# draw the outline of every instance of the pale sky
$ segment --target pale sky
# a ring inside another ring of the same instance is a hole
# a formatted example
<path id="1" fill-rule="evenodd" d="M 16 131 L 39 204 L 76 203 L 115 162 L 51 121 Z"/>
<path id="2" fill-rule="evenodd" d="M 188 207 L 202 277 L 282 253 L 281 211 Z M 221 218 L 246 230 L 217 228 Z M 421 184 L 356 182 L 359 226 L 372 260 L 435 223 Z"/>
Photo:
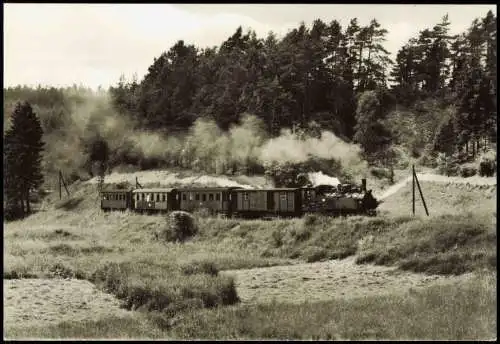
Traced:
<path id="1" fill-rule="evenodd" d="M 360 24 L 365 25 L 375 17 L 389 32 L 385 47 L 395 56 L 399 48 L 409 39 L 425 28 L 432 28 L 448 12 L 451 23 L 451 34 L 458 33 L 468 28 L 474 18 L 484 16 L 490 8 L 496 14 L 496 5 L 368 5 L 312 4 L 308 5 L 286 4 L 106 4 L 21 4 L 8 3 L 4 5 L 4 87 L 21 84 L 30 85 L 70 86 L 74 84 L 95 88 L 99 85 L 105 88 L 116 84 L 122 73 L 129 80 L 135 72 L 141 81 L 155 57 L 168 50 L 177 40 L 182 39 L 187 43 L 202 47 L 219 45 L 236 31 L 237 26 L 254 29 L 259 37 L 264 37 L 271 29 L 280 37 L 303 21 L 309 27 L 317 17 L 327 23 L 335 19 L 346 26 L 351 18 L 357 17 Z"/>

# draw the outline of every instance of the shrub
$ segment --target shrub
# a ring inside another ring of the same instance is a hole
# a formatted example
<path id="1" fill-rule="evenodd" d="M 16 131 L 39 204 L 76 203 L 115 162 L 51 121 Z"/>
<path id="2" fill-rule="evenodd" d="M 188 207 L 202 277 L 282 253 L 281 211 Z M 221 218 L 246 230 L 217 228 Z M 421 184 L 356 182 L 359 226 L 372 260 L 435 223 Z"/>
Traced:
<path id="1" fill-rule="evenodd" d="M 312 232 L 310 227 L 305 227 L 296 231 L 294 235 L 296 243 L 297 242 L 301 242 L 305 241 L 311 237 Z"/>
<path id="2" fill-rule="evenodd" d="M 79 271 L 74 271 L 74 269 L 60 262 L 58 262 L 53 264 L 53 265 L 49 267 L 49 274 L 51 277 L 58 278 L 68 278 L 85 279 L 85 275 L 83 272 Z"/>
<path id="3" fill-rule="evenodd" d="M 370 174 L 379 179 L 389 179 L 391 175 L 389 169 L 383 168 L 374 167 L 370 169 Z"/>
<path id="4" fill-rule="evenodd" d="M 163 231 L 162 235 L 166 241 L 184 241 L 198 233 L 198 228 L 195 222 L 194 218 L 190 213 L 183 211 L 173 211 L 168 215 L 167 220 L 167 228 Z"/>
<path id="5" fill-rule="evenodd" d="M 275 247 L 277 247 L 277 248 L 282 246 L 284 242 L 283 243 L 284 233 L 279 229 L 273 231 L 272 236 L 273 242 Z"/>
<path id="6" fill-rule="evenodd" d="M 465 178 L 470 177 L 471 177 L 477 174 L 477 170 L 475 167 L 469 166 L 462 166 L 459 170 L 459 172 L 460 176 Z"/>
<path id="7" fill-rule="evenodd" d="M 185 274 L 187 275 L 198 274 L 202 273 L 214 276 L 218 275 L 219 270 L 215 264 L 215 263 L 207 261 L 195 261 L 188 264 L 181 266 L 181 271 Z"/>
<path id="8" fill-rule="evenodd" d="M 496 162 L 492 159 L 484 158 L 480 161 L 479 166 L 479 175 L 481 176 L 490 177 L 494 175 L 496 168 Z"/>
<path id="9" fill-rule="evenodd" d="M 314 247 L 310 247 L 306 248 L 303 254 L 307 262 L 314 262 L 322 260 L 326 258 L 327 258 L 327 251 L 323 248 L 312 246 Z"/>
<path id="10" fill-rule="evenodd" d="M 314 214 L 306 214 L 303 219 L 304 226 L 312 226 L 318 223 L 318 216 Z"/>
<path id="11" fill-rule="evenodd" d="M 436 162 L 438 173 L 449 176 L 454 176 L 458 175 L 459 170 L 459 166 L 455 157 L 447 156 L 447 155 L 443 153 L 439 153 L 437 157 L 436 158 Z"/>

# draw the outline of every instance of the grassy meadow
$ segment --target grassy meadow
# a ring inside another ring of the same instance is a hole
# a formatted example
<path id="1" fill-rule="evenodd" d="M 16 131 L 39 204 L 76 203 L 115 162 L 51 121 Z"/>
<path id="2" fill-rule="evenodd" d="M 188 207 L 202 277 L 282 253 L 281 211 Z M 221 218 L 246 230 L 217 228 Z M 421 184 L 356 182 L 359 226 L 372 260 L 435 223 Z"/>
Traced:
<path id="1" fill-rule="evenodd" d="M 127 309 L 135 310 L 133 318 L 124 320 L 111 318 L 87 322 L 64 322 L 54 326 L 6 328 L 6 338 L 147 338 L 260 339 L 491 339 L 496 333 L 496 227 L 494 210 L 486 206 L 475 212 L 435 214 L 430 217 L 395 216 L 332 218 L 308 215 L 300 219 L 283 219 L 274 221 L 226 219 L 194 215 L 199 232 L 187 242 L 167 242 L 161 238 L 167 226 L 165 217 L 141 215 L 128 212 L 100 213 L 94 187 L 81 186 L 71 199 L 56 202 L 48 200 L 41 211 L 24 220 L 4 224 L 4 278 L 76 278 L 88 280 L 119 298 Z M 358 264 L 374 264 L 394 266 L 413 272 L 457 275 L 469 272 L 476 274 L 472 281 L 451 288 L 435 287 L 402 295 L 365 297 L 351 300 L 336 299 L 324 302 L 297 304 L 276 303 L 269 305 L 240 303 L 234 280 L 218 271 L 346 258 L 354 255 Z"/>

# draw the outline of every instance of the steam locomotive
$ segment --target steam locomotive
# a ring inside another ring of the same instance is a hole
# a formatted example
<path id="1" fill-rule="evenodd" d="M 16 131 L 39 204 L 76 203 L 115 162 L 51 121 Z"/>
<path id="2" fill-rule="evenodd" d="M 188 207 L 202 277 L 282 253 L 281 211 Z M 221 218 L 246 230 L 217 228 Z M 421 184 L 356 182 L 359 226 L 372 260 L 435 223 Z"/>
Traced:
<path id="1" fill-rule="evenodd" d="M 164 213 L 176 210 L 192 212 L 202 209 L 212 214 L 220 214 L 230 217 L 255 218 L 272 217 L 299 217 L 307 213 L 319 213 L 333 216 L 352 215 L 374 215 L 379 203 L 372 194 L 371 190 L 366 190 L 366 179 L 362 179 L 361 186 L 351 184 L 323 185 L 295 188 L 249 189 L 237 187 L 187 188 L 145 188 L 101 191 L 101 207 L 102 211 L 121 210 L 130 210 L 142 213 Z"/>

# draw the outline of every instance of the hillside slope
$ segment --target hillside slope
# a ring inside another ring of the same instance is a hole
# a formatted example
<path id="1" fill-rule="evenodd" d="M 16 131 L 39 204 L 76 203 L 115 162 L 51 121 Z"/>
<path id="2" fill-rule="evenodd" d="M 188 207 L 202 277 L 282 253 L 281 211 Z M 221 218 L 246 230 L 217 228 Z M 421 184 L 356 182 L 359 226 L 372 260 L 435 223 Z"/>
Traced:
<path id="1" fill-rule="evenodd" d="M 444 214 L 459 214 L 469 212 L 494 215 L 496 212 L 496 202 L 497 194 L 496 178 L 464 178 L 429 175 L 418 175 L 419 181 L 425 201 L 431 216 L 436 216 Z M 411 215 L 412 211 L 412 187 L 411 178 L 408 178 L 386 190 L 383 194 L 378 196 L 383 202 L 378 208 L 381 213 L 398 216 L 403 215 Z M 415 185 L 416 211 L 416 215 L 425 215 L 425 212 L 418 189 Z"/>

